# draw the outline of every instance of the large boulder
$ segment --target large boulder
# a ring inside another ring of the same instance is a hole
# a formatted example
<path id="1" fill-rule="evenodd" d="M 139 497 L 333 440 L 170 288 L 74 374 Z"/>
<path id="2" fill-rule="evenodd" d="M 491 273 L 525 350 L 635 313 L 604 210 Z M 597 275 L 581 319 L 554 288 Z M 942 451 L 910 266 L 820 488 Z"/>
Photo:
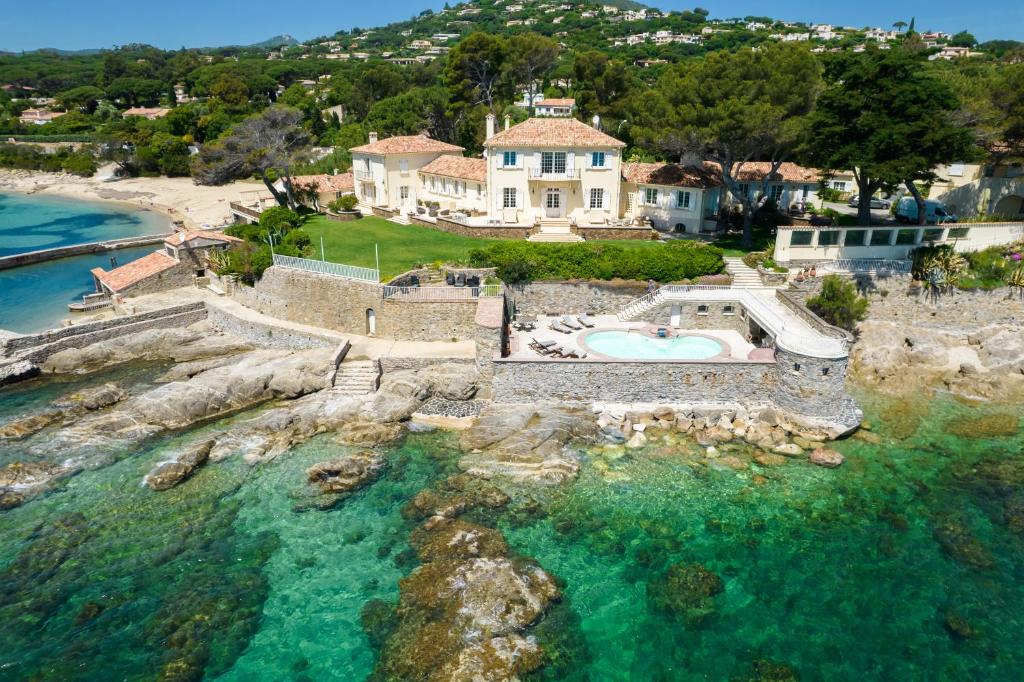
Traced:
<path id="1" fill-rule="evenodd" d="M 43 462 L 13 462 L 0 469 L 0 509 L 8 509 L 19 506 L 59 477 L 69 473 L 69 468 L 63 465 Z"/>
<path id="2" fill-rule="evenodd" d="M 201 323 L 184 328 L 152 329 L 98 342 L 81 348 L 71 348 L 60 351 L 49 357 L 42 365 L 42 371 L 50 373 L 85 373 L 127 362 L 142 360 L 183 362 L 234 354 L 251 349 L 250 345 L 236 338 L 216 332 L 207 324 Z"/>
<path id="3" fill-rule="evenodd" d="M 844 461 L 844 456 L 838 452 L 830 449 L 818 447 L 813 450 L 809 458 L 810 462 L 819 466 L 830 468 L 835 468 L 840 466 Z"/>
<path id="4" fill-rule="evenodd" d="M 482 412 L 476 424 L 460 436 L 460 447 L 466 452 L 458 465 L 470 474 L 487 478 L 496 477 L 519 481 L 549 484 L 560 484 L 575 478 L 580 470 L 577 456 L 565 447 L 572 440 L 596 441 L 600 431 L 590 412 L 562 406 L 509 405 L 492 405 Z"/>
<path id="5" fill-rule="evenodd" d="M 363 451 L 344 457 L 315 464 L 307 470 L 307 480 L 323 494 L 344 494 L 354 492 L 380 476 L 385 467 L 386 461 L 382 453 L 372 451 Z"/>
<path id="6" fill-rule="evenodd" d="M 152 489 L 159 491 L 170 489 L 188 478 L 197 468 L 206 463 L 215 441 L 211 439 L 206 439 L 187 448 L 176 456 L 173 460 L 160 463 L 144 478 L 144 483 Z"/>
<path id="7" fill-rule="evenodd" d="M 380 423 L 361 421 L 354 421 L 343 425 L 339 431 L 339 439 L 343 444 L 372 447 L 394 443 L 404 435 L 404 426 L 399 423 Z"/>

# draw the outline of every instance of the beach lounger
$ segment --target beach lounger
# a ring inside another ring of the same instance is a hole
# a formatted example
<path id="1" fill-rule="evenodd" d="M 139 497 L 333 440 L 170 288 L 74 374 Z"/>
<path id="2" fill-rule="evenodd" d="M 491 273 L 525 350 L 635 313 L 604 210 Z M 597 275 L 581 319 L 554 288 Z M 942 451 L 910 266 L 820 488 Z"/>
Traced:
<path id="1" fill-rule="evenodd" d="M 549 326 L 549 329 L 565 334 L 570 334 L 574 331 L 570 328 L 557 321 L 553 321 Z"/>
<path id="2" fill-rule="evenodd" d="M 550 340 L 540 341 L 533 337 L 533 343 L 538 346 L 545 348 L 549 348 L 557 345 L 557 341 Z"/>
<path id="3" fill-rule="evenodd" d="M 580 330 L 584 327 L 577 322 L 569 315 L 565 315 L 561 318 L 560 322 L 571 329 L 576 330 Z"/>
<path id="4" fill-rule="evenodd" d="M 596 320 L 588 315 L 584 314 L 577 317 L 578 321 L 585 327 L 592 328 L 596 326 Z"/>

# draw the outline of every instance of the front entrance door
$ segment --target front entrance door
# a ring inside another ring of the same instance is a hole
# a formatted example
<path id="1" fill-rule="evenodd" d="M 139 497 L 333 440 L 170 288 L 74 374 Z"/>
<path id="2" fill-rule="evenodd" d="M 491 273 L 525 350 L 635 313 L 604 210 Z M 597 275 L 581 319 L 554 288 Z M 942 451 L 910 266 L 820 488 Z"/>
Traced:
<path id="1" fill-rule="evenodd" d="M 564 205 L 562 194 L 562 190 L 554 188 L 548 188 L 545 193 L 545 217 L 550 219 L 555 218 L 562 218 L 564 215 Z"/>

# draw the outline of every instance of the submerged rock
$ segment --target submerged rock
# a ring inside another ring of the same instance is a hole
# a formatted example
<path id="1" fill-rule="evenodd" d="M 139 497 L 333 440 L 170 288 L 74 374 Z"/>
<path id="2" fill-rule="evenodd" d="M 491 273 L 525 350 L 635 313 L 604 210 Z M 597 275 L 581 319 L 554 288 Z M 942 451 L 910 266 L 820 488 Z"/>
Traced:
<path id="1" fill-rule="evenodd" d="M 10 509 L 21 505 L 33 495 L 44 489 L 53 481 L 59 477 L 69 473 L 69 469 L 63 465 L 40 462 L 13 462 L 4 467 L 0 468 L 0 509 Z"/>
<path id="2" fill-rule="evenodd" d="M 144 483 L 152 489 L 159 491 L 170 489 L 191 476 L 194 471 L 208 460 L 210 452 L 215 442 L 212 438 L 193 445 L 179 454 L 171 461 L 159 463 L 144 479 Z"/>
<path id="3" fill-rule="evenodd" d="M 403 515 L 408 518 L 421 519 L 436 516 L 453 518 L 474 508 L 499 509 L 505 506 L 512 500 L 507 494 L 489 482 L 477 479 L 467 474 L 458 474 L 449 477 L 434 488 L 421 491 L 403 508 Z"/>
<path id="4" fill-rule="evenodd" d="M 698 624 L 709 616 L 714 613 L 714 596 L 724 591 L 724 584 L 718 576 L 700 564 L 680 562 L 670 566 L 665 576 L 648 582 L 647 591 L 649 600 L 655 608 L 675 614 L 691 624 Z"/>
<path id="5" fill-rule="evenodd" d="M 315 464 L 307 470 L 307 480 L 323 494 L 338 494 L 349 493 L 359 489 L 380 476 L 386 465 L 385 457 L 381 453 L 367 450 L 356 453 L 349 456 Z"/>
<path id="6" fill-rule="evenodd" d="M 953 612 L 946 612 L 943 618 L 943 626 L 952 637 L 959 639 L 967 639 L 975 637 L 978 634 L 974 627 L 964 617 L 957 613 Z"/>
<path id="7" fill-rule="evenodd" d="M 730 682 L 799 682 L 800 677 L 795 668 L 787 664 L 764 659 L 759 659 L 752 662 L 749 670 L 740 676 L 733 677 Z"/>
<path id="8" fill-rule="evenodd" d="M 460 520 L 442 517 L 433 517 L 413 532 L 410 541 L 422 561 L 428 562 L 446 558 L 466 559 L 480 556 L 499 557 L 507 554 L 508 548 L 504 538 L 499 531 Z"/>
<path id="9" fill-rule="evenodd" d="M 89 411 L 95 411 L 110 406 L 127 398 L 129 393 L 112 383 L 107 383 L 100 386 L 88 388 L 62 397 L 52 402 L 53 408 L 41 413 L 8 422 L 0 426 L 0 439 L 19 439 L 34 434 L 52 424 L 60 422 L 66 422 Z"/>
<path id="10" fill-rule="evenodd" d="M 819 466 L 830 468 L 835 468 L 843 464 L 845 458 L 839 453 L 833 450 L 822 448 L 815 448 L 812 452 L 809 458 L 810 462 Z"/>
<path id="11" fill-rule="evenodd" d="M 946 425 L 945 430 L 949 434 L 968 439 L 981 438 L 1007 437 L 1015 435 L 1019 429 L 1020 421 L 1020 414 L 998 413 L 979 416 L 965 415 L 952 420 Z"/>
<path id="12" fill-rule="evenodd" d="M 934 537 L 948 556 L 961 563 L 980 569 L 988 568 L 994 565 L 994 560 L 990 552 L 985 547 L 971 532 L 965 520 L 955 515 L 947 515 L 936 520 L 933 531 Z"/>

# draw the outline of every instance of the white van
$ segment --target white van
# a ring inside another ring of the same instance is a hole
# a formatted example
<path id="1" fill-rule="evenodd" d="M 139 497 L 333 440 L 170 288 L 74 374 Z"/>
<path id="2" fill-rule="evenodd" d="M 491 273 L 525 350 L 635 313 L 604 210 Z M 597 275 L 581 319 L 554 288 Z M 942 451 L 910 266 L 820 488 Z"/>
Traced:
<path id="1" fill-rule="evenodd" d="M 925 200 L 926 224 L 954 223 L 958 221 L 958 217 L 950 213 L 942 203 L 932 200 Z M 918 224 L 918 208 L 914 197 L 908 196 L 900 199 L 894 216 L 898 222 L 914 224 Z"/>

